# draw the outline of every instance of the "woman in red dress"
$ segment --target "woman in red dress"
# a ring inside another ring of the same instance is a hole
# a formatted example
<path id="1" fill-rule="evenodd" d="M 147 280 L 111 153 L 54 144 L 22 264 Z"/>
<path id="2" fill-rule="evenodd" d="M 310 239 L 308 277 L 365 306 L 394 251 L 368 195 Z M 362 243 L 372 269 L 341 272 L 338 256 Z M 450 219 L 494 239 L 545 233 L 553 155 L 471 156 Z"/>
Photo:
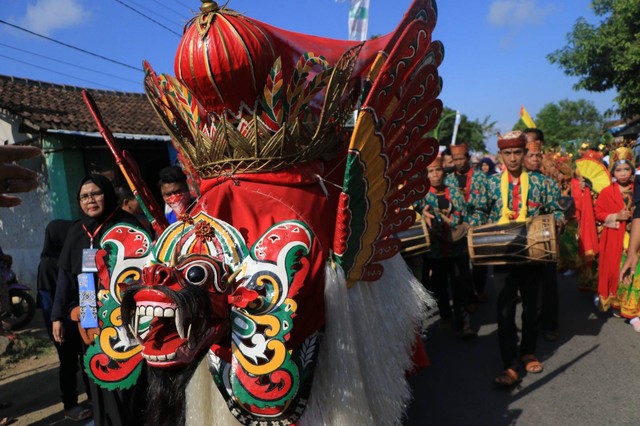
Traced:
<path id="1" fill-rule="evenodd" d="M 628 236 L 627 227 L 631 224 L 632 212 L 633 177 L 635 168 L 633 161 L 633 153 L 629 148 L 621 147 L 613 152 L 611 163 L 611 172 L 616 182 L 602 190 L 595 204 L 595 219 L 604 224 L 599 244 L 600 259 L 599 266 L 598 292 L 601 310 L 607 310 L 613 307 L 615 316 L 620 308 L 620 302 L 618 298 L 618 281 L 621 257 L 628 244 Z"/>

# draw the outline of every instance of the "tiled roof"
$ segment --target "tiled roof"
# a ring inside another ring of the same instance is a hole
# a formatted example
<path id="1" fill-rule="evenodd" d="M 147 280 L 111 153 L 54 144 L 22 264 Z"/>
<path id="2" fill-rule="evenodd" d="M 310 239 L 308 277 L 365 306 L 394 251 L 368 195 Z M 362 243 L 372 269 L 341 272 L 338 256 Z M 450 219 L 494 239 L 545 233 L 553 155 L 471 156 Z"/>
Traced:
<path id="1" fill-rule="evenodd" d="M 0 75 L 0 108 L 20 117 L 26 125 L 36 130 L 58 130 L 92 132 L 98 132 L 97 127 L 82 97 L 82 87 L 55 84 Z M 166 135 L 167 133 L 149 102 L 145 94 L 88 89 L 99 109 L 105 123 L 113 133 L 119 133 L 141 135 Z"/>

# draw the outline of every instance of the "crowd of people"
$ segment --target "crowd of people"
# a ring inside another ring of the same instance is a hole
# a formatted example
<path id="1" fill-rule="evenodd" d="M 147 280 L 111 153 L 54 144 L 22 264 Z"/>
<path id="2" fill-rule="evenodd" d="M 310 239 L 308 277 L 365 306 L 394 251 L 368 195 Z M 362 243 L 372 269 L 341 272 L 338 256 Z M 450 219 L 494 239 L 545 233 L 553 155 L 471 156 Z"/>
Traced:
<path id="1" fill-rule="evenodd" d="M 413 206 L 425 222 L 431 249 L 422 256 L 422 282 L 436 297 L 442 323 L 454 329 L 460 339 L 471 339 L 477 335 L 470 316 L 487 297 L 488 280 L 491 276 L 496 296 L 499 351 L 504 368 L 494 380 L 498 386 L 511 387 L 519 381 L 521 368 L 532 374 L 543 372 L 543 366 L 535 356 L 538 334 L 550 341 L 559 337 L 557 273 L 576 274 L 580 289 L 593 292 L 596 306 L 628 321 L 635 331 L 640 332 L 640 279 L 636 273 L 640 235 L 640 210 L 633 208 L 640 199 L 640 186 L 636 183 L 633 151 L 625 146 L 612 149 L 608 158 L 593 150 L 584 150 L 579 160 L 589 161 L 581 170 L 575 159 L 545 150 L 543 132 L 537 128 L 498 136 L 498 156 L 473 159 L 466 144 L 450 145 L 427 167 L 430 191 Z M 130 390 L 105 391 L 84 379 L 91 406 L 79 405 L 76 378 L 84 351 L 93 338 L 91 326 L 84 323 L 96 315 L 95 304 L 82 305 L 79 299 L 81 283 L 97 283 L 95 260 L 97 242 L 111 224 L 122 221 L 141 226 L 153 236 L 153 231 L 130 190 L 116 187 L 102 175 L 92 174 L 84 177 L 79 184 L 76 198 L 81 212 L 77 221 L 54 220 L 47 225 L 38 274 L 38 297 L 47 328 L 58 352 L 60 364 L 59 382 L 65 417 L 80 421 L 94 417 L 99 424 L 132 424 L 143 419 L 144 377 Z M 558 244 L 557 256 L 551 261 L 508 262 L 488 266 L 470 257 L 470 231 L 488 227 L 522 226 L 531 219 L 543 215 L 551 218 Z M 166 205 L 171 207 L 167 214 L 168 221 L 172 223 L 193 205 L 186 177 L 179 167 L 172 166 L 161 171 L 158 186 Z M 34 176 L 18 166 L 3 164 L 0 170 L 0 204 L 13 207 L 20 202 L 12 193 L 33 189 Z M 516 325 L 516 307 L 522 303 L 522 323 L 520 331 Z M 36 153 L 11 151 L 16 159 Z"/>
<path id="2" fill-rule="evenodd" d="M 640 217 L 640 209 L 633 209 L 640 196 L 634 195 L 635 165 L 633 151 L 624 144 L 611 148 L 608 157 L 596 149 L 584 147 L 577 158 L 548 149 L 544 143 L 544 134 L 540 129 L 531 128 L 498 136 L 498 156 L 472 157 L 466 144 L 450 145 L 427 168 L 430 187 L 428 194 L 414 205 L 427 227 L 430 249 L 422 257 L 422 282 L 437 300 L 441 324 L 453 328 L 459 338 L 470 339 L 477 335 L 470 316 L 487 297 L 487 280 L 491 277 L 496 293 L 498 344 L 504 370 L 494 379 L 497 386 L 510 387 L 519 382 L 522 369 L 533 374 L 543 372 L 543 366 L 535 355 L 539 333 L 546 340 L 553 341 L 559 337 L 558 274 L 576 274 L 579 289 L 593 293 L 596 307 L 628 321 L 636 332 L 640 332 L 640 282 L 635 273 L 640 245 L 640 220 L 632 227 L 632 219 Z M 555 253 L 546 257 L 512 258 L 505 248 L 496 243 L 494 262 L 474 257 L 474 241 L 469 231 L 498 234 L 520 228 L 525 237 L 536 217 L 536 226 L 549 226 L 548 235 L 555 235 Z M 516 327 L 516 307 L 522 305 L 522 330 Z"/>
<path id="3" fill-rule="evenodd" d="M 91 174 L 84 177 L 79 184 L 76 198 L 80 208 L 80 219 L 72 221 L 53 220 L 47 227 L 38 278 L 39 297 L 42 301 L 44 318 L 57 350 L 60 363 L 60 387 L 66 419 L 81 421 L 93 417 L 97 424 L 122 425 L 143 423 L 146 392 L 146 379 L 144 371 L 135 386 L 124 390 L 105 390 L 83 376 L 91 408 L 79 406 L 76 376 L 83 354 L 94 339 L 97 327 L 97 270 L 95 258 L 101 236 L 114 224 L 124 222 L 143 228 L 153 237 L 153 230 L 143 214 L 139 203 L 128 188 L 116 188 L 108 178 L 99 174 Z M 158 186 L 164 201 L 170 207 L 166 217 L 173 221 L 189 208 L 192 200 L 184 173 L 176 166 L 170 166 L 160 171 Z M 89 282 L 88 290 L 81 284 Z"/>

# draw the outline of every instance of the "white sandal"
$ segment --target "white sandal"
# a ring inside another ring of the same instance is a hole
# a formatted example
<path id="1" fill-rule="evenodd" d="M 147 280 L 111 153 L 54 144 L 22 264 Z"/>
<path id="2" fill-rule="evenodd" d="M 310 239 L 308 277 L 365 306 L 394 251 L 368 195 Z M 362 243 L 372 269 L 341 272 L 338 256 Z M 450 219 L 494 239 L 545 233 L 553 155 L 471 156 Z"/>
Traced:
<path id="1" fill-rule="evenodd" d="M 630 325 L 633 327 L 634 331 L 640 333 L 640 319 L 639 317 L 635 317 L 629 321 Z"/>

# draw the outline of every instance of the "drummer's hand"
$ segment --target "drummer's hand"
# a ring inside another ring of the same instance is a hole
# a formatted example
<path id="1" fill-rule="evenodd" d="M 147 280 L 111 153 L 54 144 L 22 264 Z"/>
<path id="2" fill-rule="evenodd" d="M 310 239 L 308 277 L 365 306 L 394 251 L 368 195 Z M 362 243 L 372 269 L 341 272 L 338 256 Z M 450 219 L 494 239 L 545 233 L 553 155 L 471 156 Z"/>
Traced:
<path id="1" fill-rule="evenodd" d="M 435 219 L 435 216 L 427 211 L 426 208 L 425 208 L 422 215 L 425 222 L 429 228 L 431 228 L 433 219 Z"/>
<path id="2" fill-rule="evenodd" d="M 450 226 L 452 224 L 453 220 L 451 216 L 447 215 L 441 215 L 442 220 L 448 225 Z"/>
<path id="3" fill-rule="evenodd" d="M 628 253 L 627 257 L 623 265 L 620 270 L 620 275 L 618 279 L 626 285 L 630 285 L 632 281 L 635 269 L 638 261 L 638 257 L 637 253 Z"/>
<path id="4" fill-rule="evenodd" d="M 630 210 L 624 209 L 619 212 L 618 212 L 616 216 L 616 220 L 621 221 L 625 221 L 631 218 L 632 216 L 632 214 Z"/>

